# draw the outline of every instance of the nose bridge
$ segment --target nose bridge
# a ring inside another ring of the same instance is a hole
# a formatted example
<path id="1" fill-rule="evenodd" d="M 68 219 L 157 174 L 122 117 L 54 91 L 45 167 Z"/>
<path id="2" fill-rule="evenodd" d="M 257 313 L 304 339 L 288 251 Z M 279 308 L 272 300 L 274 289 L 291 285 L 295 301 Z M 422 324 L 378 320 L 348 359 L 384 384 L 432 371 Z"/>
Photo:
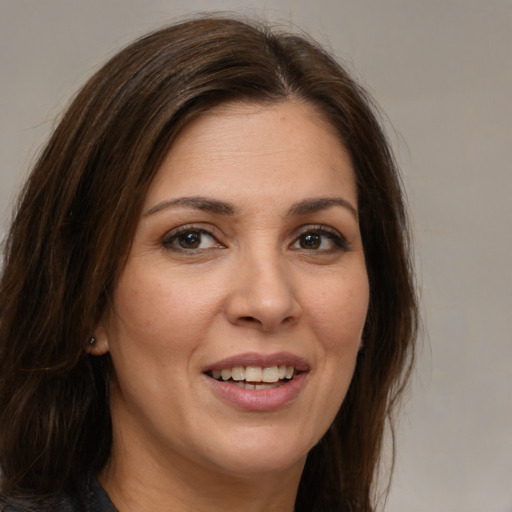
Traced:
<path id="1" fill-rule="evenodd" d="M 291 271 L 281 251 L 277 248 L 269 244 L 257 244 L 246 247 L 241 253 L 238 264 L 236 282 L 230 302 L 230 316 L 232 322 L 241 323 L 249 323 L 266 331 L 275 329 L 284 323 L 288 323 L 297 317 L 299 309 L 295 294 L 294 285 Z"/>

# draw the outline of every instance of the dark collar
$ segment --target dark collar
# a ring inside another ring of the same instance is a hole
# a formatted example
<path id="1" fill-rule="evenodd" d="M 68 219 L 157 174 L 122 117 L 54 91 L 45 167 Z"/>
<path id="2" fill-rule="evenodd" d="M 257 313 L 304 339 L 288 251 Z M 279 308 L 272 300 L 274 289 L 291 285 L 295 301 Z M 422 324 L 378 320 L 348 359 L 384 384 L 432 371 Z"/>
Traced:
<path id="1" fill-rule="evenodd" d="M 50 504 L 39 502 L 36 505 L 37 498 L 22 501 L 5 499 L 0 496 L 0 512 L 81 512 L 118 512 L 105 491 L 100 485 L 95 478 L 86 478 L 85 490 L 87 490 L 86 495 L 81 497 L 73 494 L 65 493 L 58 502 Z"/>

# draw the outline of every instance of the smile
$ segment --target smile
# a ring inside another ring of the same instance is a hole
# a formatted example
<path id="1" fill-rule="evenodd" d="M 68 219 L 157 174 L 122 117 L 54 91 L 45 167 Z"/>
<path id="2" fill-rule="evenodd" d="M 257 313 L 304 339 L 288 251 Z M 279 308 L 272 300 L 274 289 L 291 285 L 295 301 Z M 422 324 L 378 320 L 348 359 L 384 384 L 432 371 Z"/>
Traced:
<path id="1" fill-rule="evenodd" d="M 226 358 L 215 362 L 203 368 L 203 375 L 207 378 L 206 382 L 213 394 L 234 407 L 248 411 L 258 412 L 278 410 L 295 401 L 301 393 L 306 384 L 311 369 L 309 363 L 301 357 L 292 353 L 284 352 L 265 354 L 254 352 L 248 352 Z"/>
<path id="2" fill-rule="evenodd" d="M 211 377 L 218 381 L 228 382 L 244 389 L 250 389 L 259 390 L 276 388 L 293 379 L 295 372 L 294 366 L 278 365 L 265 367 L 255 366 L 237 366 L 220 370 L 214 370 L 210 372 Z"/>

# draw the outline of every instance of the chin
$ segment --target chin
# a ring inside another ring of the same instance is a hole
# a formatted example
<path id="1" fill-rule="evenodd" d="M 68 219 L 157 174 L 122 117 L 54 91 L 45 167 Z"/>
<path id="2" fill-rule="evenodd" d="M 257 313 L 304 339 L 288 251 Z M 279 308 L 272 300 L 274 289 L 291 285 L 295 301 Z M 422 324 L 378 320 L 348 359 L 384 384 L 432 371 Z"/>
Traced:
<path id="1" fill-rule="evenodd" d="M 245 477 L 250 478 L 269 476 L 272 477 L 291 471 L 301 473 L 305 463 L 307 454 L 298 457 L 297 454 L 264 454 L 265 449 L 260 449 L 259 454 L 247 455 L 243 457 L 237 457 L 229 461 L 223 461 L 222 469 L 226 472 L 235 475 L 241 478 Z"/>
<path id="2" fill-rule="evenodd" d="M 222 467 L 224 471 L 241 476 L 272 475 L 296 469 L 302 472 L 309 450 L 317 443 L 312 441 L 303 439 L 294 439 L 289 433 L 274 433 L 274 435 L 265 435 L 252 431 L 254 429 L 249 429 L 237 435 L 228 436 L 229 445 L 223 453 L 216 450 L 215 457 L 218 467 Z"/>

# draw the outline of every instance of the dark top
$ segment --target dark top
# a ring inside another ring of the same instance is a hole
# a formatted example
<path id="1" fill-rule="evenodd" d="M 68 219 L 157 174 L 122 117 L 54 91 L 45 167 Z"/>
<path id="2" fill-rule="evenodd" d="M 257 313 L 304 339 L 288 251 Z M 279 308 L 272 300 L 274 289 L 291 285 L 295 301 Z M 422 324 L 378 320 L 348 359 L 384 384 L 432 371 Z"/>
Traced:
<path id="1" fill-rule="evenodd" d="M 95 479 L 91 478 L 88 483 L 87 487 L 88 489 L 87 498 L 84 500 L 69 494 L 64 494 L 57 505 L 52 506 L 51 511 L 54 512 L 118 512 L 112 503 L 105 491 Z M 38 512 L 43 509 L 47 510 L 44 506 L 42 507 L 25 505 L 15 501 L 6 500 L 0 497 L 0 512 Z"/>

